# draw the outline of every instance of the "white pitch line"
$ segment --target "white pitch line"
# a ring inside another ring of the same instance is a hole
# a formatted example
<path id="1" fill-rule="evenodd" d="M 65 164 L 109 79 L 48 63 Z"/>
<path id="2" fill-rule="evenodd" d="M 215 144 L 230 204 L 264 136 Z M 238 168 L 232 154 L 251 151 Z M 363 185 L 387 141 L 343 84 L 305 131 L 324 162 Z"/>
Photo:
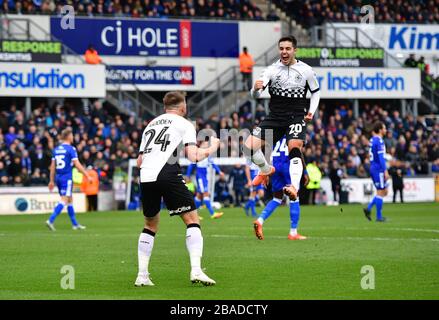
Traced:
<path id="1" fill-rule="evenodd" d="M 310 230 L 347 230 L 351 231 L 360 230 L 364 231 L 365 230 L 372 230 L 376 231 L 378 229 L 369 227 L 357 228 L 353 228 L 347 227 L 349 228 L 337 227 L 330 228 L 326 227 L 308 227 L 305 229 Z M 431 229 L 411 228 L 387 228 L 385 229 L 379 229 L 382 231 L 407 231 L 420 232 L 435 233 L 439 233 L 439 230 L 435 229 Z"/>
<path id="2" fill-rule="evenodd" d="M 308 239 L 311 240 L 315 239 L 318 240 L 350 240 L 363 241 L 367 240 L 382 241 L 427 241 L 439 242 L 439 238 L 393 238 L 371 237 L 318 237 L 308 236 Z M 206 235 L 215 238 L 246 238 L 248 237 L 236 235 L 222 235 L 214 234 L 212 235 Z M 280 239 L 285 239 L 288 237 L 278 236 L 270 236 L 267 238 Z"/>
<path id="3" fill-rule="evenodd" d="M 439 233 L 439 230 L 433 229 L 428 229 L 410 228 L 389 228 L 389 230 L 404 231 L 409 231 L 422 232 Z"/>

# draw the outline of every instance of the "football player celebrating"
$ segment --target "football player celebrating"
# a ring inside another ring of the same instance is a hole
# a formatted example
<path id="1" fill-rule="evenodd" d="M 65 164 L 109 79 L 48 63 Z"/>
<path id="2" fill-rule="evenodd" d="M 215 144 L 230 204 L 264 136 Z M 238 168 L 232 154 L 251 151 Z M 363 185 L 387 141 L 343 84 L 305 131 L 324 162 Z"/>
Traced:
<path id="1" fill-rule="evenodd" d="M 243 153 L 260 168 L 260 172 L 253 181 L 253 185 L 267 184 L 269 177 L 274 174 L 275 168 L 268 164 L 261 149 L 268 138 L 272 138 L 274 146 L 286 134 L 289 161 L 289 172 L 292 184 L 286 188 L 287 195 L 294 201 L 297 197 L 297 193 L 302 175 L 303 169 L 301 161 L 302 155 L 301 150 L 306 134 L 306 123 L 312 121 L 314 114 L 317 110 L 320 98 L 319 83 L 315 74 L 310 66 L 295 58 L 297 47 L 297 41 L 294 36 L 282 37 L 278 42 L 279 60 L 264 70 L 260 78 L 255 83 L 250 93 L 255 99 L 259 98 L 262 92 L 267 86 L 271 97 L 269 105 L 270 113 L 244 142 Z M 308 108 L 306 96 L 309 90 L 311 94 L 310 103 Z"/>
<path id="2" fill-rule="evenodd" d="M 154 286 L 149 276 L 149 263 L 159 222 L 159 215 L 162 197 L 171 216 L 179 215 L 186 226 L 186 246 L 189 253 L 191 269 L 190 276 L 191 283 L 201 283 L 205 285 L 214 285 L 215 281 L 208 277 L 201 269 L 201 260 L 203 249 L 203 239 L 198 215 L 193 196 L 186 186 L 178 161 L 179 146 L 183 145 L 187 158 L 191 161 L 196 162 L 201 161 L 216 151 L 219 146 L 219 139 L 211 137 L 211 145 L 207 148 L 198 148 L 196 144 L 196 134 L 195 127 L 184 117 L 187 112 L 185 96 L 182 92 L 168 92 L 163 99 L 165 113 L 152 120 L 147 126 L 143 133 L 137 163 L 140 169 L 141 194 L 145 221 L 144 228 L 139 237 L 138 244 L 138 260 L 139 268 L 135 286 Z"/>

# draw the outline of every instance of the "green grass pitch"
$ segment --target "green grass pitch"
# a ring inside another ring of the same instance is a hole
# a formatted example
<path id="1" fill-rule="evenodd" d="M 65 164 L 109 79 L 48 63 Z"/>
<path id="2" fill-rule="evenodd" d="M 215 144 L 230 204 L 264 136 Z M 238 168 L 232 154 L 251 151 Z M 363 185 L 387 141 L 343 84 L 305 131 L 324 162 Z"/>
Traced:
<path id="1" fill-rule="evenodd" d="M 205 209 L 201 209 L 204 244 L 203 266 L 208 275 L 218 282 L 214 287 L 193 286 L 189 280 L 189 260 L 185 245 L 185 228 L 179 217 L 170 218 L 167 211 L 162 211 L 160 230 L 157 235 L 150 265 L 151 276 L 156 287 L 135 288 L 133 284 L 137 273 L 137 240 L 143 225 L 143 215 L 139 212 L 110 212 L 78 214 L 78 220 L 88 228 L 84 231 L 72 231 L 67 215 L 63 213 L 56 222 L 57 232 L 49 232 L 44 223 L 49 215 L 17 216 L 0 216 L 0 299 L 252 299 L 439 299 L 439 204 L 384 204 L 384 214 L 390 221 L 384 224 L 366 221 L 359 205 L 345 205 L 337 207 L 302 207 L 300 232 L 310 238 L 304 241 L 287 241 L 289 226 L 288 207 L 280 207 L 264 225 L 265 241 L 258 241 L 253 233 L 252 218 L 246 217 L 242 209 L 225 209 L 222 219 L 210 220 Z M 64 264 L 73 266 L 75 273 L 75 290 L 63 290 L 59 284 L 63 275 L 59 272 Z M 375 274 L 375 290 L 361 289 L 361 268 L 366 265 L 373 266 Z"/>

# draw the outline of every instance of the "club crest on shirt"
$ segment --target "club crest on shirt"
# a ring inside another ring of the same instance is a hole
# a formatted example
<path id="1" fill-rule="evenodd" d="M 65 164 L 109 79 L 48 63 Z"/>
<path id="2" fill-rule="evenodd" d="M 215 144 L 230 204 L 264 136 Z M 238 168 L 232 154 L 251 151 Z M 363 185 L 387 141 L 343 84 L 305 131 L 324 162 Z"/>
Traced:
<path id="1" fill-rule="evenodd" d="M 260 134 L 261 133 L 261 129 L 260 127 L 256 127 L 255 129 L 254 127 L 252 134 L 256 136 Z"/>

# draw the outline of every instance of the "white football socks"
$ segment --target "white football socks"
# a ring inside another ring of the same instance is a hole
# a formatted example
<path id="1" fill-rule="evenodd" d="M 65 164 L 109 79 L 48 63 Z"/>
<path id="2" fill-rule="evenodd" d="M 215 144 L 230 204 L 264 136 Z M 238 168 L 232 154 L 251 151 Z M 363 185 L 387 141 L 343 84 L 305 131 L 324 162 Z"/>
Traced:
<path id="1" fill-rule="evenodd" d="M 298 191 L 300 186 L 300 181 L 302 176 L 303 170 L 303 166 L 301 158 L 297 157 L 290 159 L 289 171 L 291 180 L 292 187 L 293 185 L 297 192 Z"/>
<path id="2" fill-rule="evenodd" d="M 189 224 L 186 233 L 186 244 L 188 252 L 189 252 L 191 268 L 192 272 L 201 272 L 201 259 L 203 251 L 203 239 L 200 227 L 194 226 L 190 226 Z"/>
<path id="3" fill-rule="evenodd" d="M 139 273 L 137 274 L 144 276 L 149 276 L 148 268 L 149 266 L 149 262 L 153 247 L 154 243 L 154 236 L 150 234 L 142 232 L 139 237 L 138 248 L 138 255 Z"/>
<path id="4" fill-rule="evenodd" d="M 260 148 L 259 150 L 255 151 L 253 151 L 253 154 L 251 158 L 252 162 L 256 164 L 260 169 L 262 173 L 266 174 L 270 173 L 270 166 L 266 160 L 264 155 L 261 150 Z"/>

